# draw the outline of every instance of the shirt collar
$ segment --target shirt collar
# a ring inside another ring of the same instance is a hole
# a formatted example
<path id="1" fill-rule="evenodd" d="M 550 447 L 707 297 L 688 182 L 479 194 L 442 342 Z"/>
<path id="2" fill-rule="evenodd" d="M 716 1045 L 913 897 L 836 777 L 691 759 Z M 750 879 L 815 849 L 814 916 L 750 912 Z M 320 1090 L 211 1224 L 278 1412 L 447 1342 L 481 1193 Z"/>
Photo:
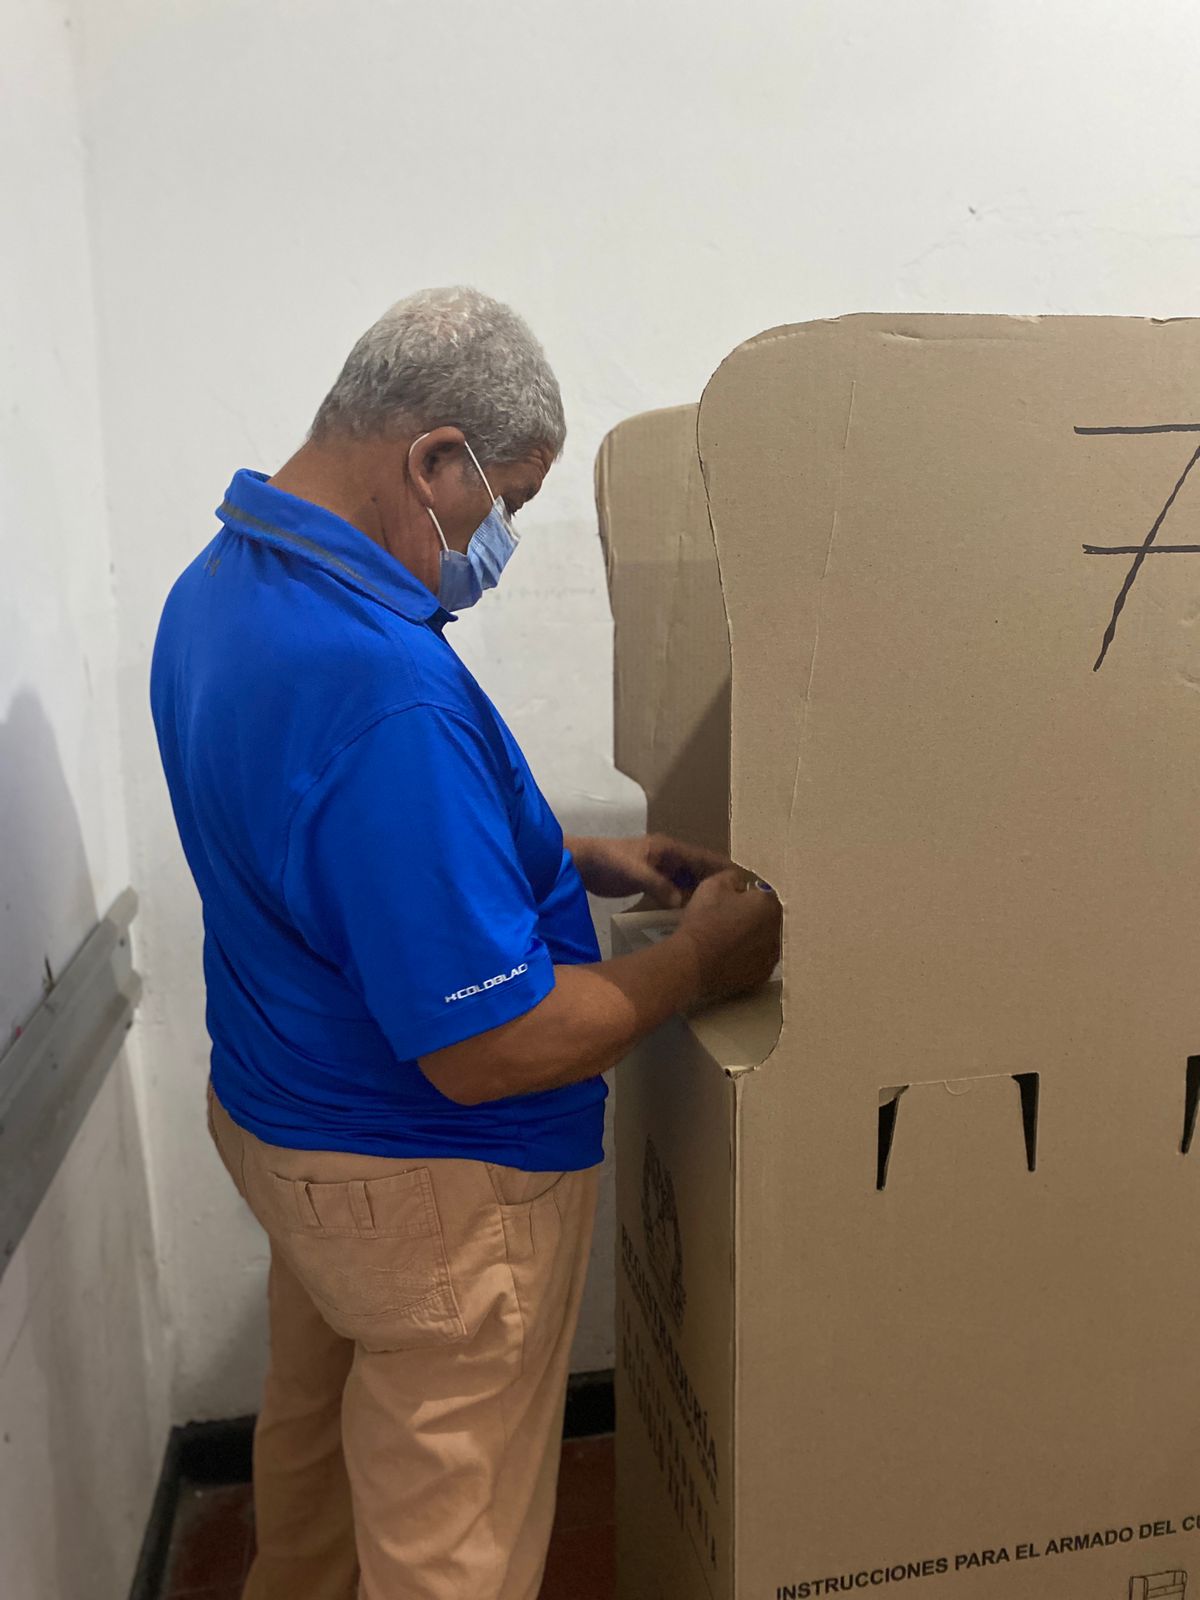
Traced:
<path id="1" fill-rule="evenodd" d="M 440 631 L 447 621 L 454 620 L 429 589 L 378 544 L 333 512 L 271 486 L 264 474 L 244 468 L 236 473 L 216 514 L 226 526 L 243 535 L 307 559 L 409 621 L 429 624 Z"/>

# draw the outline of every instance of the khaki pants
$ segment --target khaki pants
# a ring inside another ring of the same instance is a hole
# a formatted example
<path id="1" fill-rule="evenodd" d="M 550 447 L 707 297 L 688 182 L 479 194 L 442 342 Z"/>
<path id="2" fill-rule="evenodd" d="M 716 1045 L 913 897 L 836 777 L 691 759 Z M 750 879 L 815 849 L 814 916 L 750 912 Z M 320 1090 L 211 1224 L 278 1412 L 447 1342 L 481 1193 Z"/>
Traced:
<path id="1" fill-rule="evenodd" d="M 244 1600 L 491 1600 L 537 1600 L 551 1530 L 569 1355 L 580 1304 L 595 1208 L 597 1173 L 535 1175 L 466 1160 L 407 1161 L 267 1146 L 231 1120 L 209 1088 L 210 1130 L 226 1168 L 270 1238 L 270 1366 L 254 1444 L 254 1486 L 258 1549 Z"/>

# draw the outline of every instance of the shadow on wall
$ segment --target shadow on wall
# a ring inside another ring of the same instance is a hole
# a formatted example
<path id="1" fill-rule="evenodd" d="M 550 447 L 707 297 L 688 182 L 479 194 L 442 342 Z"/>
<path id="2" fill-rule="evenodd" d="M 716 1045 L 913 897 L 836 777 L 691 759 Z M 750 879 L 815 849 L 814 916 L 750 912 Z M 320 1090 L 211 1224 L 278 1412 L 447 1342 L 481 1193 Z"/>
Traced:
<path id="1" fill-rule="evenodd" d="M 156 1466 L 147 1397 L 147 1319 L 153 1315 L 149 1286 L 153 1266 L 150 1208 L 127 1067 L 123 1059 L 114 1067 L 0 1283 L 0 1427 L 6 1448 L 0 1454 L 0 1493 L 9 1508 L 9 1539 L 29 1545 L 4 1556 L 22 1572 L 57 1575 L 53 1592 L 64 1595 L 117 1594 L 127 1585 L 145 1508 L 142 1502 Z M 95 926 L 99 914 L 80 823 L 50 722 L 35 693 L 21 690 L 0 722 L 0 1053 L 38 1004 L 43 989 Z"/>
<path id="2" fill-rule="evenodd" d="M 14 1032 L 35 1009 L 56 968 L 76 950 L 98 921 L 98 909 L 80 826 L 50 722 L 33 691 L 20 690 L 0 723 L 0 1048 L 7 1045 Z"/>

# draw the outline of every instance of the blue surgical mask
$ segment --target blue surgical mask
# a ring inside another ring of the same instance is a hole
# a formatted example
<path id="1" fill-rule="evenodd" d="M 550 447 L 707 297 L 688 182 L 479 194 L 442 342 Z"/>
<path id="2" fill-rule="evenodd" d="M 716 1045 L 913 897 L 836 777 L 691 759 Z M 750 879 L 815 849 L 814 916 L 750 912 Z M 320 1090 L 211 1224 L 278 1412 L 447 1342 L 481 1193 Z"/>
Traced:
<path id="1" fill-rule="evenodd" d="M 496 586 L 503 570 L 517 546 L 518 537 L 502 499 L 495 495 L 470 444 L 466 442 L 466 448 L 492 500 L 491 508 L 470 539 L 465 553 L 450 549 L 433 508 L 427 508 L 442 545 L 437 598 L 446 610 L 457 613 L 476 604 L 485 591 Z"/>

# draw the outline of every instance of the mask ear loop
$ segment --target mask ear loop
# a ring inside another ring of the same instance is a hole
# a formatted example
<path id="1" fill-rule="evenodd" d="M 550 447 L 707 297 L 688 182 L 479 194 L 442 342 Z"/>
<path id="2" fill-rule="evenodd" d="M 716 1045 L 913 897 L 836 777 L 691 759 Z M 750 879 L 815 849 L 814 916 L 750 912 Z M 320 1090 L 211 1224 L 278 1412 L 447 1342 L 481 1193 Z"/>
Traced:
<path id="1" fill-rule="evenodd" d="M 500 497 L 495 494 L 485 473 L 469 442 L 464 435 L 464 444 L 491 498 L 493 506 L 499 506 L 502 520 L 514 542 L 519 540 L 520 536 L 513 523 L 512 517 Z"/>
<path id="2" fill-rule="evenodd" d="M 449 547 L 438 519 L 431 506 L 425 506 L 427 511 L 433 523 L 443 550 L 449 552 Z M 408 453 L 408 466 L 411 477 L 411 455 L 414 448 L 428 435 L 428 431 L 413 440 Z"/>

